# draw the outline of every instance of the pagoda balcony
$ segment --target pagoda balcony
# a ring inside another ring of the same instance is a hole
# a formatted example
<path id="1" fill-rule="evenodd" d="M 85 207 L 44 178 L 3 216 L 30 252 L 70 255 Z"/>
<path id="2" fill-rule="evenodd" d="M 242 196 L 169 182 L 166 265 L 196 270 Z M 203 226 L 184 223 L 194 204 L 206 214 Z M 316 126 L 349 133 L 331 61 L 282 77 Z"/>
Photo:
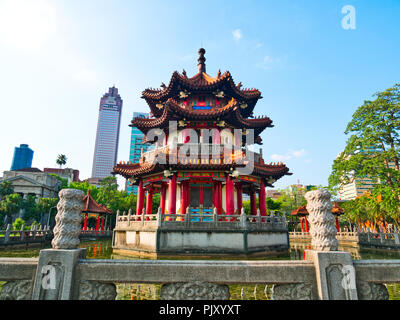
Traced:
<path id="1" fill-rule="evenodd" d="M 140 164 L 147 163 L 152 164 L 156 162 L 163 163 L 160 161 L 165 161 L 165 163 L 188 164 L 241 164 L 245 165 L 248 161 L 260 162 L 262 159 L 262 154 L 247 150 L 245 151 L 240 147 L 234 145 L 218 144 L 192 143 L 177 143 L 177 144 L 165 146 L 143 153 L 139 162 Z"/>

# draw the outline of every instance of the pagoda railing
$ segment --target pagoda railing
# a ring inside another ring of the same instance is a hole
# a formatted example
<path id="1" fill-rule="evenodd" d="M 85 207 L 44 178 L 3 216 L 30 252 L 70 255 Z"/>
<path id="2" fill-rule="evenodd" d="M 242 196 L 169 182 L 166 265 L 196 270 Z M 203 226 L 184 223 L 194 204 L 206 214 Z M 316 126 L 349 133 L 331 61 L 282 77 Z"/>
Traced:
<path id="1" fill-rule="evenodd" d="M 182 227 L 195 228 L 200 226 L 200 225 L 208 228 L 219 227 L 240 228 L 260 229 L 270 228 L 282 230 L 286 230 L 286 220 L 285 216 L 261 216 L 258 211 L 258 215 L 247 215 L 243 213 L 239 215 L 238 214 L 232 215 L 222 214 L 218 215 L 215 211 L 211 214 L 197 213 L 190 212 L 190 210 L 185 214 L 161 214 L 159 208 L 159 213 L 155 214 L 144 214 L 140 215 L 132 214 L 130 210 L 128 213 L 124 212 L 121 215 L 118 210 L 116 218 L 116 227 L 123 228 L 136 227 L 142 225 L 158 227 Z"/>
<path id="2" fill-rule="evenodd" d="M 231 145 L 218 144 L 188 143 L 185 144 L 181 143 L 165 146 L 143 153 L 139 163 L 153 163 L 156 161 L 159 163 L 165 162 L 171 164 L 229 164 L 236 163 L 241 164 L 250 159 L 248 156 L 251 151 L 244 152 L 241 148 Z M 252 151 L 253 159 L 257 160 L 260 155 L 253 152 Z M 185 152 L 182 152 L 182 148 L 185 148 Z"/>

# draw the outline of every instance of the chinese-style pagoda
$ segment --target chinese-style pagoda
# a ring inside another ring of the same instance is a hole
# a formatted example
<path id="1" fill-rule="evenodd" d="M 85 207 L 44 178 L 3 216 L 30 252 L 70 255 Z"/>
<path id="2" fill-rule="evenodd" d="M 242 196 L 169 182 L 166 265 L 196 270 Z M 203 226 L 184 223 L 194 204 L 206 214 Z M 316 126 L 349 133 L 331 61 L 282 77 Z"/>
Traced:
<path id="1" fill-rule="evenodd" d="M 130 183 L 138 186 L 136 214 L 129 214 L 129 221 L 122 216 L 117 217 L 116 235 L 125 240 L 118 244 L 118 238 L 114 244 L 116 248 L 139 246 L 137 236 L 129 246 L 128 234 L 120 235 L 139 221 L 151 223 L 153 210 L 153 193 L 160 193 L 160 207 L 158 211 L 158 229 L 169 223 L 175 223 L 174 228 L 186 221 L 186 229 L 191 224 L 208 223 L 208 227 L 200 226 L 205 230 L 210 231 L 210 221 L 219 222 L 212 225 L 227 223 L 239 223 L 241 216 L 245 217 L 242 207 L 244 193 L 249 196 L 251 204 L 251 214 L 254 218 L 245 219 L 249 223 L 257 221 L 261 224 L 271 222 L 267 215 L 265 186 L 270 186 L 284 175 L 290 175 L 289 170 L 283 163 L 265 164 L 261 153 L 250 152 L 248 144 L 263 144 L 260 135 L 267 127 L 273 127 L 271 118 L 265 117 L 254 117 L 253 113 L 257 101 L 262 98 L 260 90 L 243 88 L 241 83 L 235 84 L 229 70 L 222 74 L 219 70 L 215 78 L 206 73 L 205 50 L 201 48 L 198 52 L 198 73 L 189 79 L 185 71 L 173 73 L 168 86 L 162 83 L 160 89 L 146 89 L 142 94 L 151 111 L 150 118 L 134 118 L 129 126 L 139 128 L 146 136 L 145 141 L 154 144 L 153 150 L 143 153 L 139 163 L 123 162 L 114 167 L 114 173 L 124 176 Z M 125 223 L 124 227 L 118 222 Z"/>

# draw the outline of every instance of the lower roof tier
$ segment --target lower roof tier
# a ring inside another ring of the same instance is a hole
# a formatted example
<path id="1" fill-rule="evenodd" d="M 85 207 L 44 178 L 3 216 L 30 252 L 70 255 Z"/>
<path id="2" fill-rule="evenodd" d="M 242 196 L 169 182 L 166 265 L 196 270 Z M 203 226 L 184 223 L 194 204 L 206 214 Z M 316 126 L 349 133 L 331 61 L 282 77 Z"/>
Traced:
<path id="1" fill-rule="evenodd" d="M 193 171 L 216 170 L 235 174 L 235 169 L 244 168 L 244 165 L 232 164 L 163 164 L 139 163 L 131 164 L 121 163 L 113 168 L 113 174 L 118 174 L 128 179 L 137 179 L 147 175 L 165 172 L 188 170 Z M 265 179 L 265 184 L 271 186 L 276 181 L 285 175 L 291 175 L 288 167 L 282 163 L 280 164 L 266 164 L 254 163 L 254 167 L 252 172 L 245 176 L 253 175 Z"/>

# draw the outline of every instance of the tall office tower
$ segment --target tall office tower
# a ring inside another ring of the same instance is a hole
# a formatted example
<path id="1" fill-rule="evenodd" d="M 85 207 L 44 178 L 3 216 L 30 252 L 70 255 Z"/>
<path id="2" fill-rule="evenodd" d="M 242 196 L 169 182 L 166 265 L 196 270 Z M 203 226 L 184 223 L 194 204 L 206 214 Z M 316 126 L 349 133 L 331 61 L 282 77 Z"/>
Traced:
<path id="1" fill-rule="evenodd" d="M 27 144 L 20 144 L 20 147 L 15 147 L 14 152 L 11 168 L 11 171 L 16 170 L 27 168 L 31 168 L 34 150 L 33 152 L 32 148 L 31 150 Z"/>
<path id="2" fill-rule="evenodd" d="M 120 127 L 122 108 L 123 101 L 118 93 L 118 89 L 114 87 L 109 88 L 109 93 L 104 94 L 100 101 L 98 122 L 92 170 L 92 176 L 91 181 L 97 181 L 97 183 L 102 179 L 111 175 L 114 166 L 116 165 L 119 139 Z"/>
<path id="3" fill-rule="evenodd" d="M 143 152 L 149 151 L 148 150 L 151 145 L 147 143 L 143 144 L 144 135 L 138 128 L 134 127 L 132 127 L 131 134 L 131 139 L 129 159 L 132 163 L 138 163 L 141 156 L 141 150 L 143 147 Z M 149 113 L 145 113 L 135 112 L 133 114 L 133 119 L 138 118 L 149 118 Z M 126 189 L 129 194 L 132 193 L 136 194 L 137 192 L 137 186 L 129 186 L 129 182 L 127 182 L 127 186 Z"/>

